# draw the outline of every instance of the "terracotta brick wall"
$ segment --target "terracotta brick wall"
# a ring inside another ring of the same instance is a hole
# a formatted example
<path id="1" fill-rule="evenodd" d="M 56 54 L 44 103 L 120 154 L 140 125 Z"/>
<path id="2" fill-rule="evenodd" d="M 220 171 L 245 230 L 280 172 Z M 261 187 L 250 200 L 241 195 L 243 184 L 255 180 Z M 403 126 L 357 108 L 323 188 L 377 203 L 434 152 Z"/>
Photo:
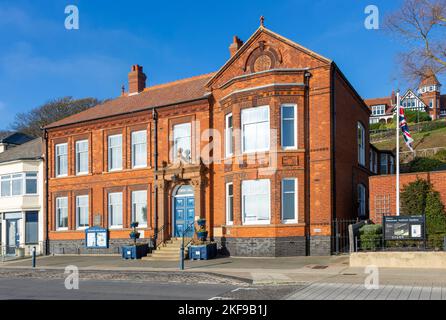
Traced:
<path id="1" fill-rule="evenodd" d="M 376 223 L 381 223 L 383 215 L 396 215 L 396 175 L 385 175 L 383 176 L 374 176 L 370 177 L 370 219 Z M 429 181 L 433 184 L 433 188 L 440 193 L 442 201 L 446 206 L 446 171 L 438 171 L 440 172 L 418 173 L 400 174 L 400 188 L 403 189 L 405 185 L 415 181 L 419 178 Z"/>
<path id="2" fill-rule="evenodd" d="M 368 178 L 370 174 L 369 167 L 369 159 L 370 155 L 369 148 L 369 138 L 366 134 L 365 149 L 365 166 L 359 165 L 358 156 L 357 129 L 359 121 L 363 125 L 365 132 L 369 132 L 369 120 L 370 112 L 367 107 L 363 105 L 353 93 L 352 90 L 338 72 L 336 72 L 334 85 L 335 89 L 336 120 L 335 127 L 336 136 L 335 147 L 335 161 L 336 189 L 335 193 L 336 203 L 336 217 L 343 219 L 354 219 L 358 217 L 358 185 L 363 184 L 368 191 Z"/>

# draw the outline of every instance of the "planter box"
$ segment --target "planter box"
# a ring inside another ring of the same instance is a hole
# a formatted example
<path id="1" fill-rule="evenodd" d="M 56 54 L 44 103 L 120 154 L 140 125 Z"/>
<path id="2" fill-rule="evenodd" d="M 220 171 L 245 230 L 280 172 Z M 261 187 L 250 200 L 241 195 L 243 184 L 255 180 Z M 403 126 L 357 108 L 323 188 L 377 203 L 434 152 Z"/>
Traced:
<path id="1" fill-rule="evenodd" d="M 149 248 L 147 244 L 142 244 L 140 245 L 124 246 L 120 249 L 122 249 L 122 258 L 125 259 L 140 259 L 143 257 L 147 256 L 148 252 L 149 252 Z"/>
<path id="2" fill-rule="evenodd" d="M 211 244 L 197 245 L 191 245 L 189 248 L 189 259 L 192 260 L 207 260 L 215 258 L 217 255 L 217 244 L 215 243 L 209 243 Z"/>

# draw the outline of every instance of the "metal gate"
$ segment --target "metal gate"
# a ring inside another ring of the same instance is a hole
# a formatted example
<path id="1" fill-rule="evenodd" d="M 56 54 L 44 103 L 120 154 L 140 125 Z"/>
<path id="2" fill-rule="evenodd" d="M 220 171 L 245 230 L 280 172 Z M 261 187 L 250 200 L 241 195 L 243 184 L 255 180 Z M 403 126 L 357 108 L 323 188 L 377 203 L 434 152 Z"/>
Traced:
<path id="1" fill-rule="evenodd" d="M 359 220 L 349 219 L 334 219 L 332 227 L 332 250 L 333 254 L 337 254 L 348 253 L 350 252 L 349 225 L 354 224 L 359 222 Z"/>

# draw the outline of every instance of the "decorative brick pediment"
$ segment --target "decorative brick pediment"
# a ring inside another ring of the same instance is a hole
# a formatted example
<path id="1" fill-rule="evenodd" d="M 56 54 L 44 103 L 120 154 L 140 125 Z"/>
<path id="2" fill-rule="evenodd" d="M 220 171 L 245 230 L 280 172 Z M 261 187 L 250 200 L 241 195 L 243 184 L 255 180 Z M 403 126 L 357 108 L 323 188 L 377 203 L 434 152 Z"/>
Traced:
<path id="1" fill-rule="evenodd" d="M 265 71 L 279 67 L 282 62 L 282 57 L 279 50 L 268 44 L 264 41 L 259 41 L 258 47 L 254 49 L 246 60 L 245 65 L 244 71 L 248 73 L 253 73 L 258 72 Z"/>

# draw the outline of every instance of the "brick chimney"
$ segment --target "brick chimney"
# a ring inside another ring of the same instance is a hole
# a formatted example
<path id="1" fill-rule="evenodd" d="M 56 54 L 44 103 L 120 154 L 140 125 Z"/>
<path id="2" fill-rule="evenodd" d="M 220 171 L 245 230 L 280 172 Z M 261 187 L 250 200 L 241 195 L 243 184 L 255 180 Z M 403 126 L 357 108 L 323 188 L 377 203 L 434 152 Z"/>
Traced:
<path id="1" fill-rule="evenodd" d="M 234 36 L 233 41 L 229 48 L 230 54 L 231 59 L 242 46 L 243 45 L 243 41 L 241 40 L 236 36 Z"/>
<path id="2" fill-rule="evenodd" d="M 391 94 L 391 100 L 392 106 L 397 104 L 397 101 L 395 91 L 393 90 Z"/>
<path id="3" fill-rule="evenodd" d="M 145 88 L 146 86 L 146 81 L 147 77 L 146 76 L 143 72 L 143 67 L 138 65 L 134 65 L 131 67 L 131 71 L 128 75 L 129 87 L 129 95 L 141 93 Z"/>

